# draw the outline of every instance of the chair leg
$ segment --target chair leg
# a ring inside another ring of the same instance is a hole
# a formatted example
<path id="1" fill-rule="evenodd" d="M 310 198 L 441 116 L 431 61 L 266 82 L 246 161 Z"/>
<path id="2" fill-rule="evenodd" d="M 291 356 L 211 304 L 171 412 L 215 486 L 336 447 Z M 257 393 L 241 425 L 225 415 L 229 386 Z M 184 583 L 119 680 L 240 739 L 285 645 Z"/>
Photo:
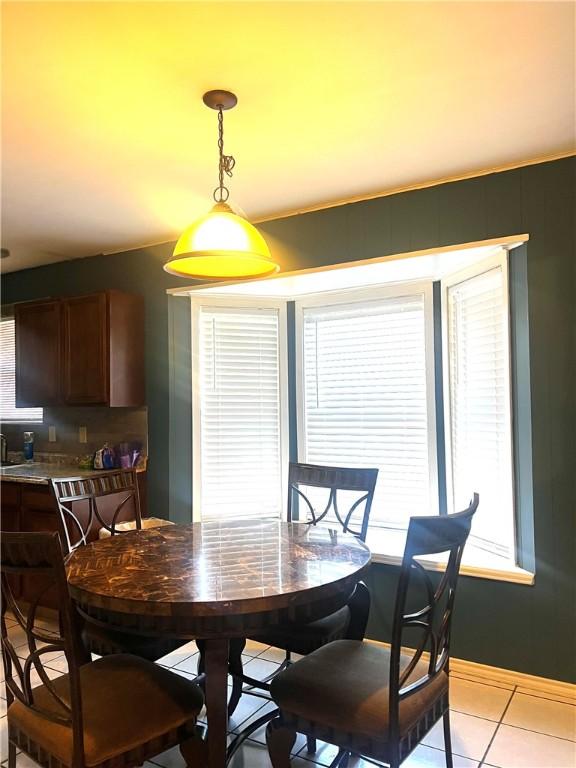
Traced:
<path id="1" fill-rule="evenodd" d="M 232 677 L 232 690 L 228 705 L 228 716 L 231 717 L 237 706 L 242 695 L 243 689 L 243 681 L 242 677 L 243 673 L 242 654 L 247 641 L 243 638 L 238 639 L 231 639 L 229 647 L 229 672 Z"/>
<path id="2" fill-rule="evenodd" d="M 203 640 L 196 639 L 196 644 L 198 648 L 199 652 L 197 668 L 197 675 L 202 678 L 198 683 L 202 690 L 205 691 L 205 678 L 203 677 L 205 674 L 205 641 Z"/>
<path id="3" fill-rule="evenodd" d="M 355 590 L 348 604 L 350 611 L 350 622 L 345 637 L 347 639 L 362 641 L 364 637 L 369 615 L 371 598 L 370 593 L 366 585 L 362 582 L 358 582 Z"/>
<path id="4" fill-rule="evenodd" d="M 400 768 L 400 757 L 399 742 L 395 741 L 391 743 L 390 750 L 390 755 L 389 764 L 390 768 Z"/>
<path id="5" fill-rule="evenodd" d="M 450 711 L 447 709 L 443 716 L 443 725 L 445 746 L 445 750 L 446 768 L 453 768 L 452 748 L 451 743 L 450 718 Z"/>
<path id="6" fill-rule="evenodd" d="M 185 741 L 180 746 L 180 751 L 186 764 L 187 768 L 208 768 L 208 746 L 206 741 L 202 736 L 201 730 L 197 728 L 195 734 Z"/>
<path id="7" fill-rule="evenodd" d="M 296 740 L 296 732 L 283 724 L 281 718 L 277 717 L 268 724 L 266 731 L 266 739 L 269 755 L 273 768 L 290 768 L 291 764 L 290 757 L 291 750 Z"/>
<path id="8" fill-rule="evenodd" d="M 310 755 L 315 753 L 317 748 L 317 744 L 316 739 L 312 736 L 307 735 L 309 736 L 306 737 L 307 743 L 307 751 Z"/>
<path id="9" fill-rule="evenodd" d="M 16 745 L 9 741 L 8 750 L 8 768 L 16 768 Z"/>

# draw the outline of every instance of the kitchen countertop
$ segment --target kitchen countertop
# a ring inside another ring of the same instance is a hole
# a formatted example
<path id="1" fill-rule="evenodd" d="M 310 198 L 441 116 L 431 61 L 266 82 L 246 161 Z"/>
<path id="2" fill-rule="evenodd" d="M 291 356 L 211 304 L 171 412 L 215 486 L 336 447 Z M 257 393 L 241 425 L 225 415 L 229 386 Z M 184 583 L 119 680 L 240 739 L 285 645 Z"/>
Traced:
<path id="1" fill-rule="evenodd" d="M 70 465 L 36 462 L 31 464 L 23 464 L 11 466 L 4 466 L 0 468 L 0 479 L 13 482 L 37 484 L 48 484 L 51 479 L 67 478 L 72 477 L 84 478 L 98 475 L 110 470 L 94 470 L 80 469 L 75 465 Z M 142 468 L 136 468 L 137 472 L 146 471 Z"/>

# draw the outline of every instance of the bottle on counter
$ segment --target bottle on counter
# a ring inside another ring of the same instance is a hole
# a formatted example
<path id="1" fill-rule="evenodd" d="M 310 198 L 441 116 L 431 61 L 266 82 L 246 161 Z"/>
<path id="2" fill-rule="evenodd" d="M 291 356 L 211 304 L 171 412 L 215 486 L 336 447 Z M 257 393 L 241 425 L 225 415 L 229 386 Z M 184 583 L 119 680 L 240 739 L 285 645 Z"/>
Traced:
<path id="1" fill-rule="evenodd" d="M 102 459 L 103 465 L 105 469 L 113 469 L 115 465 L 115 458 L 114 453 L 107 443 L 105 443 L 102 455 Z"/>
<path id="2" fill-rule="evenodd" d="M 23 446 L 24 459 L 26 463 L 33 463 L 34 457 L 34 432 L 23 432 L 24 439 Z"/>
<path id="3" fill-rule="evenodd" d="M 93 467 L 98 470 L 105 469 L 112 469 L 115 465 L 115 457 L 113 451 L 106 442 L 103 447 L 95 453 Z"/>

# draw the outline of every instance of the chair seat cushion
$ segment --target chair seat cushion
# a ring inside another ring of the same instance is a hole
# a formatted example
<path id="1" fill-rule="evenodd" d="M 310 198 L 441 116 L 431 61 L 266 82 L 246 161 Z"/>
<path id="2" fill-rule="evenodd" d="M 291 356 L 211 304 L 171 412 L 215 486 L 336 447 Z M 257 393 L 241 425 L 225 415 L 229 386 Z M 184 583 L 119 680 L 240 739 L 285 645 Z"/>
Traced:
<path id="1" fill-rule="evenodd" d="M 366 736 L 377 741 L 387 741 L 389 722 L 389 679 L 390 651 L 386 648 L 352 640 L 342 640 L 327 645 L 300 660 L 275 677 L 271 683 L 271 694 L 280 709 L 301 719 L 322 725 L 339 732 Z M 448 688 L 448 676 L 442 671 L 422 690 L 404 699 L 400 705 L 400 737 L 408 732 L 425 712 L 429 710 Z M 410 682 L 416 681 L 427 672 L 427 664 L 420 661 L 411 675 Z M 411 656 L 402 655 L 400 668 L 404 669 L 411 660 Z"/>
<path id="2" fill-rule="evenodd" d="M 184 641 L 171 638 L 134 634 L 94 624 L 86 620 L 83 625 L 81 634 L 84 647 L 90 652 L 103 656 L 107 655 L 129 653 L 151 661 L 155 661 L 175 650 L 182 645 Z"/>
<path id="3" fill-rule="evenodd" d="M 143 530 L 162 527 L 175 524 L 171 521 L 154 517 L 142 518 L 141 522 L 141 526 Z M 136 530 L 136 521 L 132 520 L 130 521 L 120 522 L 115 525 L 114 528 L 116 532 L 124 532 Z M 98 533 L 100 539 L 111 537 L 111 533 L 107 528 L 101 527 Z"/>
<path id="4" fill-rule="evenodd" d="M 103 658 L 79 668 L 84 726 L 84 746 L 87 766 L 95 766 L 148 742 L 154 742 L 165 734 L 189 723 L 190 731 L 203 704 L 203 696 L 199 687 L 190 681 L 153 663 L 128 655 L 117 655 Z M 73 750 L 72 727 L 50 720 L 16 700 L 10 706 L 7 714 L 10 729 L 19 729 L 66 765 L 71 765 Z M 38 706 L 62 716 L 62 709 L 43 684 L 34 690 L 35 701 Z M 51 681 L 58 695 L 69 704 L 70 700 L 68 674 Z"/>
<path id="5" fill-rule="evenodd" d="M 350 621 L 350 609 L 347 605 L 339 610 L 322 619 L 306 624 L 287 625 L 276 627 L 266 634 L 251 638 L 257 641 L 299 654 L 306 655 L 330 642 L 344 638 L 348 629 Z"/>

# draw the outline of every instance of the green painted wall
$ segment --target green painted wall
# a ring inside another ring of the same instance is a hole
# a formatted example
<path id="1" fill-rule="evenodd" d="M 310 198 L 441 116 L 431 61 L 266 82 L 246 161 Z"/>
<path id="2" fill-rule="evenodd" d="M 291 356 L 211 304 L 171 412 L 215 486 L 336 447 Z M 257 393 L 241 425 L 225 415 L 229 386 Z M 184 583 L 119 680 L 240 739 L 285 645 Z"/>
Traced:
<path id="1" fill-rule="evenodd" d="M 575 252 L 576 158 L 562 160 L 273 221 L 260 226 L 287 269 L 317 266 L 528 232 L 528 260 L 534 524 L 537 567 L 536 584 L 531 587 L 464 577 L 461 581 L 453 644 L 456 657 L 563 680 L 575 680 L 576 619 L 575 615 L 576 469 L 576 256 Z M 150 457 L 150 505 L 160 515 L 167 509 L 170 492 L 169 460 L 181 469 L 171 477 L 180 506 L 174 517 L 182 517 L 191 489 L 188 458 L 182 456 L 190 436 L 186 393 L 169 385 L 170 339 L 180 339 L 188 321 L 181 300 L 171 300 L 170 311 L 164 289 L 181 283 L 165 274 L 160 267 L 170 251 L 167 245 L 111 256 L 100 256 L 6 275 L 3 281 L 3 303 L 54 295 L 67 295 L 111 287 L 140 292 L 146 298 L 147 363 Z M 373 606 L 369 630 L 372 637 L 387 639 L 398 568 L 374 565 L 371 574 Z"/>

